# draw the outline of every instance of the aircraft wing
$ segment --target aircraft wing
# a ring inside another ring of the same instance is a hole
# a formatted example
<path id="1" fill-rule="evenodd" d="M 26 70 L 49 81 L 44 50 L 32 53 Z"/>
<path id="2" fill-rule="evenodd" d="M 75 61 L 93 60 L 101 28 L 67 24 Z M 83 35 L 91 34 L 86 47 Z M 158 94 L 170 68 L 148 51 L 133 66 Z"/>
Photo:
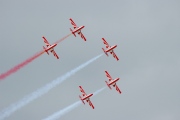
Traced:
<path id="1" fill-rule="evenodd" d="M 89 99 L 89 104 L 94 110 L 94 106 L 90 100 Z"/>
<path id="2" fill-rule="evenodd" d="M 108 76 L 109 81 L 113 80 L 112 79 L 112 78 L 108 72 L 106 71 L 105 71 L 107 78 Z"/>
<path id="3" fill-rule="evenodd" d="M 51 51 L 56 58 L 59 59 L 59 58 L 55 51 L 53 50 Z"/>
<path id="4" fill-rule="evenodd" d="M 121 91 L 117 85 L 116 83 L 116 87 L 115 85 L 117 91 L 121 94 Z"/>
<path id="5" fill-rule="evenodd" d="M 87 95 L 83 89 L 82 86 L 79 86 L 80 90 L 80 93 L 81 91 L 83 96 Z"/>
<path id="6" fill-rule="evenodd" d="M 71 23 L 74 28 L 74 29 L 78 27 L 77 26 L 73 20 L 72 19 L 71 17 L 70 19 L 69 19 Z"/>
<path id="7" fill-rule="evenodd" d="M 44 39 L 44 43 L 45 43 L 47 47 L 50 46 L 50 45 L 46 38 L 43 36 L 42 38 Z"/>
<path id="8" fill-rule="evenodd" d="M 77 33 L 80 35 L 82 39 L 84 39 L 85 42 L 86 40 L 86 39 L 82 32 Z"/>
<path id="9" fill-rule="evenodd" d="M 118 61 L 119 59 L 113 50 L 111 53 L 116 60 Z"/>
<path id="10" fill-rule="evenodd" d="M 106 46 L 107 49 L 109 46 L 109 45 L 104 38 L 102 38 L 103 42 Z"/>

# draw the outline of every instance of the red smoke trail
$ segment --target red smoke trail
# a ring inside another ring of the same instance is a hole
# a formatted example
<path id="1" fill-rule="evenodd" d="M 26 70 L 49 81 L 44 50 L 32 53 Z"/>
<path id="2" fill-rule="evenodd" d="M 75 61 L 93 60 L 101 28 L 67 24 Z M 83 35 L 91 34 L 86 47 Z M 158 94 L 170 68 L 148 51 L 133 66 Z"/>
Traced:
<path id="1" fill-rule="evenodd" d="M 36 54 L 30 58 L 19 64 L 14 67 L 8 71 L 0 75 L 0 80 L 4 79 L 5 78 L 11 74 L 15 72 L 24 66 L 32 61 L 38 57 L 45 52 L 43 51 L 40 52 Z"/>
<path id="2" fill-rule="evenodd" d="M 54 43 L 55 44 L 57 44 L 61 42 L 71 35 L 72 35 L 72 33 L 68 35 L 59 40 Z"/>
<path id="3" fill-rule="evenodd" d="M 37 58 L 45 52 L 46 51 L 42 51 L 40 52 L 39 52 L 28 59 L 21 63 L 12 68 L 8 71 L 4 73 L 3 72 L 0 76 L 0 80 L 1 80 L 7 77 L 13 73 L 17 71 L 21 68 L 23 67 L 34 60 L 35 59 Z M 69 35 L 68 35 L 61 39 L 54 43 L 56 43 L 57 44 L 65 39 L 71 35 L 70 33 Z"/>

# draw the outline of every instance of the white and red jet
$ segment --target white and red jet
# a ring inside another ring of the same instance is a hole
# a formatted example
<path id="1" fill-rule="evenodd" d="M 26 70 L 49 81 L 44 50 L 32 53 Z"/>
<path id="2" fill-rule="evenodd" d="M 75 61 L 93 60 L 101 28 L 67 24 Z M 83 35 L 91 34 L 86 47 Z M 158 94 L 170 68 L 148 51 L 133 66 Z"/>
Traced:
<path id="1" fill-rule="evenodd" d="M 74 31 L 70 28 L 71 33 L 72 31 L 72 35 L 73 33 L 76 38 L 75 32 L 76 33 L 77 31 L 78 35 L 80 35 L 82 39 L 84 39 L 85 42 L 86 40 L 86 39 L 84 35 L 82 34 L 81 29 L 83 29 L 85 26 L 78 27 L 72 19 L 71 17 L 70 19 L 69 19 L 74 29 Z"/>
<path id="2" fill-rule="evenodd" d="M 105 44 L 107 49 L 106 50 L 103 48 L 102 48 L 105 54 L 108 56 L 107 52 L 111 52 L 109 53 L 112 54 L 114 58 L 118 61 L 119 59 L 116 54 L 115 54 L 113 49 L 117 47 L 117 45 L 111 46 L 108 44 L 104 38 L 102 38 L 104 44 Z"/>
<path id="3" fill-rule="evenodd" d="M 89 104 L 94 110 L 94 106 L 90 100 L 90 98 L 93 94 L 92 93 L 87 95 L 81 86 L 79 86 L 80 90 L 82 93 L 83 99 L 79 94 L 79 97 L 83 103 L 84 104 L 85 104 L 84 100 L 87 100 L 85 101 L 90 103 Z"/>
<path id="4" fill-rule="evenodd" d="M 50 45 L 46 38 L 44 36 L 42 37 L 44 40 L 45 45 L 46 43 L 47 48 L 46 48 L 43 46 L 45 52 L 49 55 L 48 51 L 51 51 L 49 52 L 53 53 L 54 57 L 55 56 L 58 60 L 59 58 L 55 51 L 54 52 L 54 48 L 57 44 Z"/>
<path id="5" fill-rule="evenodd" d="M 116 89 L 121 95 L 121 90 L 119 88 L 116 83 L 120 78 L 112 79 L 112 78 L 108 72 L 106 70 L 105 72 L 108 79 L 109 79 L 109 83 L 106 81 L 105 81 L 108 87 L 111 89 L 111 85 L 114 87 L 116 87 Z"/>

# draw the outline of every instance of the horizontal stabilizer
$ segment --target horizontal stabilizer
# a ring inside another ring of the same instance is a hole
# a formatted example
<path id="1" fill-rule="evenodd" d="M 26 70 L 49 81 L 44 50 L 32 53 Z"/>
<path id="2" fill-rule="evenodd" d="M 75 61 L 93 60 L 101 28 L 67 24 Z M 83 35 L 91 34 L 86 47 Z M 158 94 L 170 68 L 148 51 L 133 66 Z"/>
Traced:
<path id="1" fill-rule="evenodd" d="M 111 88 L 107 81 L 105 81 L 108 87 L 111 89 Z"/>
<path id="2" fill-rule="evenodd" d="M 83 104 L 85 104 L 85 103 L 82 99 L 80 95 L 79 96 L 79 97 Z"/>
<path id="3" fill-rule="evenodd" d="M 107 56 L 108 56 L 107 52 L 103 49 L 105 48 L 102 48 L 102 49 Z"/>

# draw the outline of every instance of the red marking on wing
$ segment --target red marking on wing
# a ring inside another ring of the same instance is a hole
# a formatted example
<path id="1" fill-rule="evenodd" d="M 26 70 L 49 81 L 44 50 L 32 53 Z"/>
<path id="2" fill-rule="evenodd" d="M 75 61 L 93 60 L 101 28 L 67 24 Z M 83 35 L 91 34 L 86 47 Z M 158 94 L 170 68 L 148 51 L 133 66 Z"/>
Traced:
<path id="1" fill-rule="evenodd" d="M 114 54 L 114 50 L 111 54 L 112 54 L 114 58 L 118 61 L 119 59 L 115 53 Z"/>
<path id="2" fill-rule="evenodd" d="M 74 28 L 74 29 L 78 27 L 77 26 L 73 20 L 71 19 L 73 18 L 68 19 L 70 20 L 72 25 Z"/>
<path id="3" fill-rule="evenodd" d="M 81 93 L 82 91 L 82 95 L 85 96 L 86 94 L 82 87 L 80 86 L 79 85 L 80 91 Z"/>
<path id="4" fill-rule="evenodd" d="M 77 33 L 80 35 L 82 39 L 84 39 L 85 42 L 86 40 L 86 39 L 82 32 Z"/>
<path id="5" fill-rule="evenodd" d="M 106 46 L 107 49 L 109 46 L 109 45 L 104 38 L 102 38 L 103 42 Z"/>
<path id="6" fill-rule="evenodd" d="M 59 59 L 59 58 L 55 51 L 53 50 L 51 51 L 56 58 Z"/>
<path id="7" fill-rule="evenodd" d="M 106 71 L 105 71 L 107 78 L 108 76 L 109 81 L 113 80 L 112 79 L 112 78 L 108 72 Z"/>
<path id="8" fill-rule="evenodd" d="M 117 85 L 116 83 L 116 90 L 121 94 L 122 93 L 118 86 Z"/>
<path id="9" fill-rule="evenodd" d="M 46 38 L 43 36 L 42 38 L 44 39 L 44 42 L 48 48 L 49 44 L 50 45 Z"/>
<path id="10" fill-rule="evenodd" d="M 90 100 L 89 99 L 89 104 L 94 110 L 94 106 Z"/>

